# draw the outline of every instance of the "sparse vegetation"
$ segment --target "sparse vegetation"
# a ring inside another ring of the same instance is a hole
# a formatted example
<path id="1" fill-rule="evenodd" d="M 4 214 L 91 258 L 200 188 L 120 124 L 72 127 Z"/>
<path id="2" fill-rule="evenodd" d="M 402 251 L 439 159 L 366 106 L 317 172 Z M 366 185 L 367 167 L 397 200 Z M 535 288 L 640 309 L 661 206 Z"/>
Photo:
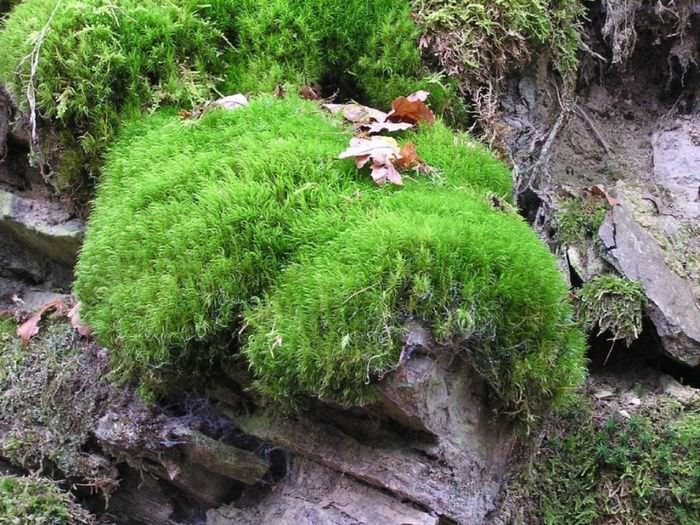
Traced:
<path id="1" fill-rule="evenodd" d="M 67 493 L 63 491 L 54 483 L 44 478 L 34 477 L 0 476 L 0 523 L 11 525 L 17 524 L 28 525 L 91 525 L 97 522 L 94 517 L 74 502 L 72 497 Z"/>
<path id="2" fill-rule="evenodd" d="M 556 239 L 565 244 L 575 244 L 597 238 L 597 233 L 610 206 L 601 197 L 585 196 L 568 198 L 562 202 L 554 221 L 556 229 Z"/>
<path id="3" fill-rule="evenodd" d="M 594 418 L 590 407 L 584 404 L 572 409 L 554 421 L 550 430 L 545 436 L 539 456 L 532 463 L 532 471 L 526 482 L 534 507 L 535 522 L 547 525 L 587 525 L 593 523 L 652 523 L 660 525 L 694 525 L 700 522 L 700 413 L 697 403 L 686 406 L 664 398 L 659 404 L 627 419 L 615 414 L 602 421 Z"/>
<path id="4" fill-rule="evenodd" d="M 509 200 L 510 180 L 508 169 L 465 135 L 455 135 L 439 123 L 409 136 L 426 162 L 441 171 L 433 176 L 414 175 L 401 190 L 377 187 L 349 161 L 335 160 L 350 138 L 338 121 L 315 105 L 292 97 L 282 100 L 264 97 L 235 112 L 214 111 L 191 123 L 163 113 L 131 126 L 111 151 L 77 270 L 76 290 L 84 304 L 85 317 L 105 344 L 113 349 L 120 369 L 149 381 L 193 361 L 208 363 L 225 353 L 233 335 L 244 325 L 244 349 L 259 380 L 259 387 L 276 399 L 313 394 L 355 404 L 371 396 L 373 380 L 398 362 L 402 322 L 414 316 L 430 325 L 438 342 L 469 348 L 477 368 L 491 383 L 495 395 L 511 410 L 530 416 L 550 399 L 580 381 L 583 374 L 581 335 L 572 328 L 566 290 L 549 252 L 519 217 L 490 207 L 483 195 L 490 192 Z"/>
<path id="5" fill-rule="evenodd" d="M 612 341 L 619 340 L 624 340 L 627 346 L 637 339 L 642 329 L 642 317 L 645 300 L 645 294 L 640 284 L 614 275 L 604 275 L 595 277 L 583 285 L 578 293 L 577 314 L 587 330 L 592 330 L 597 327 L 599 336 L 608 332 Z"/>

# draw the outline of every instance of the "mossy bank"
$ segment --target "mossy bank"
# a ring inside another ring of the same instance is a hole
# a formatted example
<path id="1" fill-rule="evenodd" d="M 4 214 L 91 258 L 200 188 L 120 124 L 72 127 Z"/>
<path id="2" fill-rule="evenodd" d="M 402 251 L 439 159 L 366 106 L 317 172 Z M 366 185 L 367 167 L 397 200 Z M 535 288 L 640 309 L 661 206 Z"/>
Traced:
<path id="1" fill-rule="evenodd" d="M 422 158 L 437 170 L 434 174 L 410 176 L 404 188 L 378 187 L 350 161 L 336 160 L 351 136 L 338 119 L 316 104 L 291 97 L 281 100 L 262 96 L 243 109 L 208 111 L 200 121 L 184 121 L 165 112 L 129 126 L 110 153 L 77 269 L 76 291 L 83 302 L 85 316 L 105 345 L 113 349 L 120 370 L 149 381 L 195 363 L 206 369 L 219 358 L 231 355 L 239 345 L 251 364 L 261 390 L 278 400 L 306 395 L 326 397 L 350 404 L 369 399 L 375 381 L 399 362 L 403 325 L 411 319 L 426 323 L 438 344 L 460 347 L 471 355 L 475 368 L 490 382 L 494 394 L 507 409 L 528 416 L 579 382 L 583 374 L 582 337 L 572 324 L 567 292 L 550 253 L 518 215 L 493 205 L 493 194 L 507 199 L 511 189 L 508 169 L 466 135 L 454 134 L 439 123 L 403 137 L 415 143 Z"/>

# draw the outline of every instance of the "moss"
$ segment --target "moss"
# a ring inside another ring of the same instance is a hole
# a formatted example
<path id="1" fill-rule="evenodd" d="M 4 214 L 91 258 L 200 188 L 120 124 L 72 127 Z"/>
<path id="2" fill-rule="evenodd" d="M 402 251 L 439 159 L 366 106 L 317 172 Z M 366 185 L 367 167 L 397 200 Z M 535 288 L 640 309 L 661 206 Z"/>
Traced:
<path id="1" fill-rule="evenodd" d="M 75 503 L 69 494 L 60 490 L 56 484 L 48 480 L 36 477 L 0 476 L 0 514 L 2 523 L 20 523 L 24 525 L 87 525 L 96 523 L 95 518 Z"/>
<path id="2" fill-rule="evenodd" d="M 691 525 L 700 522 L 700 408 L 697 403 L 685 406 L 664 398 L 657 405 L 627 419 L 612 415 L 605 419 L 595 418 L 590 406 L 583 403 L 561 416 L 544 438 L 540 455 L 533 463 L 533 470 L 527 482 L 539 519 L 533 522 L 549 525 L 583 525 L 593 523 L 642 523 Z"/>
<path id="3" fill-rule="evenodd" d="M 499 0 L 495 1 L 473 0 L 413 0 L 412 4 L 418 24 L 424 36 L 424 46 L 436 55 L 442 66 L 451 72 L 458 74 L 464 90 L 474 96 L 485 96 L 479 91 L 495 89 L 508 72 L 528 64 L 532 57 L 547 54 L 556 70 L 569 81 L 574 81 L 578 62 L 577 57 L 580 41 L 579 22 L 584 13 L 583 3 L 578 0 Z"/>
<path id="4" fill-rule="evenodd" d="M 107 491 L 114 487 L 116 474 L 109 467 L 92 461 L 87 446 L 98 405 L 106 399 L 105 386 L 101 379 L 105 366 L 95 361 L 94 354 L 74 341 L 71 326 L 46 320 L 42 325 L 40 333 L 25 346 L 14 334 L 14 330 L 3 335 L 0 331 L 0 427 L 2 431 L 0 438 L 0 455 L 14 464 L 32 470 L 58 468 L 65 476 L 78 476 L 91 481 L 96 489 Z"/>
<path id="5" fill-rule="evenodd" d="M 43 117 L 57 121 L 62 129 L 68 130 L 64 137 L 65 146 L 79 152 L 92 172 L 99 166 L 100 156 L 118 128 L 120 119 L 164 103 L 190 106 L 208 98 L 217 76 L 223 73 L 225 62 L 222 52 L 226 44 L 223 28 L 210 22 L 207 15 L 214 12 L 218 21 L 227 20 L 226 9 L 232 10 L 235 6 L 229 2 L 216 1 L 201 9 L 195 0 L 169 2 L 122 0 L 116 3 L 105 0 L 29 0 L 22 3 L 11 13 L 0 36 L 0 52 L 4 57 L 0 65 L 0 77 L 25 112 L 29 110 L 26 93 L 29 86 L 35 87 L 37 108 Z M 34 51 L 39 53 L 35 77 L 31 75 L 32 60 L 28 59 Z"/>
<path id="6" fill-rule="evenodd" d="M 440 342 L 472 349 L 475 365 L 488 379 L 505 406 L 527 413 L 580 379 L 582 342 L 572 329 L 566 291 L 551 255 L 521 219 L 487 204 L 487 192 L 509 200 L 510 178 L 508 169 L 465 135 L 455 135 L 440 123 L 408 135 L 426 162 L 440 170 L 438 175 L 410 177 L 403 189 L 377 187 L 351 161 L 336 161 L 351 136 L 337 120 L 314 104 L 293 98 L 280 100 L 264 97 L 237 111 L 212 111 L 196 122 L 183 122 L 175 116 L 160 114 L 130 126 L 110 154 L 77 269 L 76 290 L 84 304 L 84 315 L 105 345 L 113 348 L 120 369 L 147 380 L 161 377 L 165 371 L 213 361 L 228 352 L 232 336 L 247 325 L 242 344 L 264 391 L 276 398 L 315 394 L 354 404 L 372 395 L 370 383 L 399 360 L 401 324 L 407 317 L 418 317 L 429 325 Z"/>
<path id="7" fill-rule="evenodd" d="M 646 297 L 644 291 L 639 283 L 616 276 L 610 275 L 596 276 L 585 284 L 578 293 L 577 314 L 587 330 L 592 330 L 597 326 L 599 335 L 608 332 L 611 336 L 611 340 L 624 340 L 627 346 L 637 339 L 642 329 L 642 315 Z"/>
<path id="8" fill-rule="evenodd" d="M 575 244 L 597 238 L 597 233 L 610 206 L 603 199 L 596 196 L 584 196 L 565 199 L 561 204 L 554 219 L 557 240 L 565 244 Z"/>
<path id="9" fill-rule="evenodd" d="M 330 92 L 337 87 L 342 95 L 385 106 L 395 97 L 425 87 L 433 93 L 433 108 L 459 113 L 460 104 L 454 83 L 428 74 L 418 50 L 418 30 L 411 18 L 408 0 L 293 1 L 289 0 L 217 0 L 207 3 L 196 0 L 176 0 L 172 2 L 125 0 L 27 0 L 14 10 L 0 36 L 0 78 L 24 111 L 29 111 L 28 88 L 35 87 L 38 113 L 57 127 L 62 160 L 55 163 L 57 187 L 83 182 L 79 173 L 98 174 L 103 153 L 124 120 L 161 106 L 190 108 L 219 93 L 272 91 L 278 84 L 324 84 Z M 30 55 L 38 50 L 38 67 L 32 80 Z M 47 143 L 43 146 L 47 159 L 54 146 Z"/>
<path id="10" fill-rule="evenodd" d="M 421 89 L 432 91 L 432 106 L 440 113 L 459 103 L 453 83 L 428 76 L 428 71 L 422 62 L 418 44 L 420 35 L 411 15 L 409 2 L 405 0 L 313 0 L 302 2 L 291 0 L 246 0 L 243 4 L 239 22 L 237 53 L 240 59 L 231 69 L 229 83 L 235 90 L 272 92 L 276 85 L 290 82 L 300 85 L 318 83 L 325 85 L 329 94 L 337 87 L 341 98 L 353 98 L 379 106 L 388 106 L 393 98 Z"/>

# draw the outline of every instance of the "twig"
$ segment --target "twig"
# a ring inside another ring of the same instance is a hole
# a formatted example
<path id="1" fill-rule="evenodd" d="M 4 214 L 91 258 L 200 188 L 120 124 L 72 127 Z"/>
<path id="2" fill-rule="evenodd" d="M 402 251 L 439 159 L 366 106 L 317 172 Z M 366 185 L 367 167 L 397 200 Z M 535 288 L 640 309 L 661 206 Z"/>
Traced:
<path id="1" fill-rule="evenodd" d="M 593 132 L 596 138 L 601 145 L 605 151 L 606 155 L 611 155 L 612 151 L 610 147 L 607 143 L 602 137 L 600 133 L 590 117 L 587 114 L 580 106 L 575 107 L 575 112 L 586 122 Z"/>
<path id="2" fill-rule="evenodd" d="M 27 98 L 30 109 L 29 117 L 31 129 L 31 134 L 30 147 L 33 155 L 39 150 L 39 142 L 37 134 L 36 99 L 36 92 L 34 84 L 38 66 L 41 48 L 54 16 L 59 8 L 62 2 L 58 0 L 46 23 L 38 35 L 34 46 L 30 54 L 21 61 L 20 66 L 29 58 L 31 61 L 29 81 L 27 87 Z"/>

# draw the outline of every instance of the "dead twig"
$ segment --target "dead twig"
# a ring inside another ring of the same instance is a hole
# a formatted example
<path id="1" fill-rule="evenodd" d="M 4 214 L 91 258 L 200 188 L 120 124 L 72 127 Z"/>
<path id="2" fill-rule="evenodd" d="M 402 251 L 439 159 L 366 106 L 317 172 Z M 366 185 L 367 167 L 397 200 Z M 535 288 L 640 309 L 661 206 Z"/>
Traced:
<path id="1" fill-rule="evenodd" d="M 610 156 L 612 153 L 612 149 L 603 138 L 592 120 L 584 110 L 578 105 L 575 109 L 576 114 L 580 116 L 588 125 L 592 131 L 597 140 L 603 148 L 606 154 Z"/>

